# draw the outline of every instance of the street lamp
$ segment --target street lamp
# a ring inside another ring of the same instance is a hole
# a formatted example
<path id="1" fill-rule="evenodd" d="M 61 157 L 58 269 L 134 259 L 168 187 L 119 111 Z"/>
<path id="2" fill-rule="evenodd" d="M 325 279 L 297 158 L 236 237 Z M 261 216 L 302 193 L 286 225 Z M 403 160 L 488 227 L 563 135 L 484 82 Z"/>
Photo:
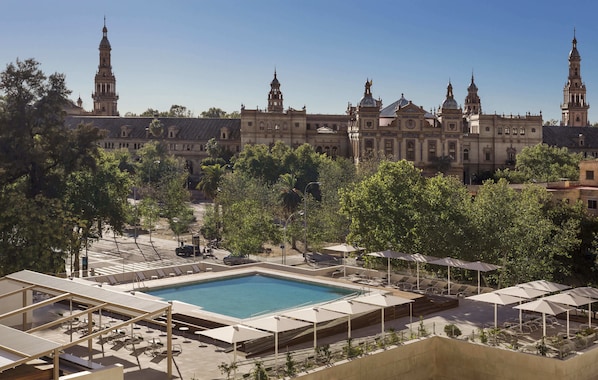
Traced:
<path id="1" fill-rule="evenodd" d="M 304 212 L 305 232 L 305 252 L 307 255 L 308 249 L 308 233 L 307 212 L 307 191 L 310 185 L 320 185 L 320 182 L 315 181 L 317 182 L 309 182 L 305 187 L 304 194 L 303 192 L 304 200 Z"/>
<path id="2" fill-rule="evenodd" d="M 297 215 L 295 214 L 303 215 L 303 211 L 298 211 L 300 212 L 295 212 L 290 215 L 285 222 L 284 226 L 283 227 L 283 232 L 282 253 L 282 264 L 285 265 L 286 263 L 286 240 L 287 242 L 286 235 L 286 231 L 288 223 L 289 223 L 293 216 Z"/>

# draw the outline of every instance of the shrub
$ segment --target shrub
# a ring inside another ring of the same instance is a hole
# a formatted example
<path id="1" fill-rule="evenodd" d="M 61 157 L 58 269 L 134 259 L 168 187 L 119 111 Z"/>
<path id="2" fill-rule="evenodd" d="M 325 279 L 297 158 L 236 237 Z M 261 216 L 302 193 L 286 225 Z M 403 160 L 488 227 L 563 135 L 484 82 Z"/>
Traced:
<path id="1" fill-rule="evenodd" d="M 445 325 L 444 330 L 447 336 L 452 337 L 457 337 L 461 335 L 461 331 L 456 325 L 451 323 L 452 324 Z"/>

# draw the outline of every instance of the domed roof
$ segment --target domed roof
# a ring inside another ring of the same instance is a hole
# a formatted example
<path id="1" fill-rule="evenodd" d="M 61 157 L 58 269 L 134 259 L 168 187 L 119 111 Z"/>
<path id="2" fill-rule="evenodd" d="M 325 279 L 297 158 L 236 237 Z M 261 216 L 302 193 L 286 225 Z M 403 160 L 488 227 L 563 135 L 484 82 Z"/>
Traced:
<path id="1" fill-rule="evenodd" d="M 271 85 L 279 85 L 280 83 L 277 78 L 277 74 L 275 69 L 274 76 L 274 77 L 272 81 L 271 80 Z"/>
<path id="2" fill-rule="evenodd" d="M 369 95 L 365 95 L 360 101 L 359 105 L 362 107 L 375 107 L 377 106 L 377 102 L 376 101 L 372 96 L 370 93 Z"/>
<path id="3" fill-rule="evenodd" d="M 580 55 L 577 49 L 576 44 L 577 46 L 577 41 L 575 37 L 572 42 L 572 48 L 569 54 L 569 58 L 580 58 Z"/>
<path id="4" fill-rule="evenodd" d="M 445 109 L 459 109 L 457 101 L 453 98 L 447 98 L 442 104 L 442 108 Z"/>

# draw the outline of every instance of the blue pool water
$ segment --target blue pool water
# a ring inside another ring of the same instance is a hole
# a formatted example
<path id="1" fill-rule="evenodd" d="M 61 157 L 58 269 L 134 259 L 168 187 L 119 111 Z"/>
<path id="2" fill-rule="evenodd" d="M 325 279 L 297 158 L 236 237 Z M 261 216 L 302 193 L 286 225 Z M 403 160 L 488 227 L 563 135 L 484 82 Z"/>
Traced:
<path id="1" fill-rule="evenodd" d="M 198 306 L 204 310 L 242 319 L 295 307 L 330 301 L 344 297 L 355 292 L 349 289 L 286 279 L 278 277 L 256 274 L 192 284 L 183 284 L 179 286 L 147 291 L 147 293 L 167 300 L 175 300 Z"/>

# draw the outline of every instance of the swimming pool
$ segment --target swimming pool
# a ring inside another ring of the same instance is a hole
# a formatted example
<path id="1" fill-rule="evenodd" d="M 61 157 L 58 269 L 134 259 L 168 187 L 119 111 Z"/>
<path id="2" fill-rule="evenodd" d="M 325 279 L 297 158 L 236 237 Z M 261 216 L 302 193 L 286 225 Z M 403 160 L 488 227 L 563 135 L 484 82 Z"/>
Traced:
<path id="1" fill-rule="evenodd" d="M 259 274 L 252 274 L 221 279 L 146 291 L 146 293 L 168 300 L 175 300 L 198 306 L 203 310 L 232 317 L 243 319 L 296 307 L 304 306 L 339 299 L 357 293 L 352 289 L 338 287 L 312 282 L 293 280 L 275 276 Z"/>

